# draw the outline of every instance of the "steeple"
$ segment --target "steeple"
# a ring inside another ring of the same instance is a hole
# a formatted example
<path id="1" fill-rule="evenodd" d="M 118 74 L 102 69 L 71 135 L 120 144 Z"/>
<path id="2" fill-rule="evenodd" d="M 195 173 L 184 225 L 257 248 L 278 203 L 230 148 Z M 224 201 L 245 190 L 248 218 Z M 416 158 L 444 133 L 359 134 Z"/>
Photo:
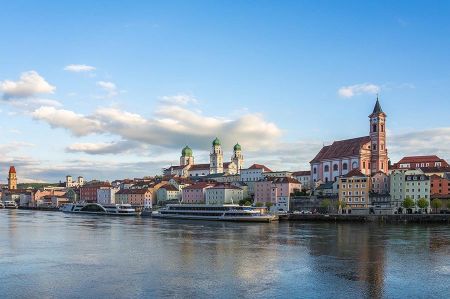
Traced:
<path id="1" fill-rule="evenodd" d="M 378 93 L 377 95 L 377 99 L 374 107 L 372 115 L 373 114 L 384 113 L 379 102 Z"/>

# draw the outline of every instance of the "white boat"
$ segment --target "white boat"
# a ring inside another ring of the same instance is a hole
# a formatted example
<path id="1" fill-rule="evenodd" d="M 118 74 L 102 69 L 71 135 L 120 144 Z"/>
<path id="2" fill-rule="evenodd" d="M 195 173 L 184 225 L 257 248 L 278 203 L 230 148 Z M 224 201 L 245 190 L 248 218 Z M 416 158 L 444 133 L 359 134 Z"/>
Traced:
<path id="1" fill-rule="evenodd" d="M 3 202 L 0 202 L 0 209 L 1 209 L 5 208 L 5 204 L 4 206 Z"/>
<path id="2" fill-rule="evenodd" d="M 9 209 L 17 209 L 18 207 L 17 203 L 14 201 L 4 201 L 3 204 L 4 204 L 4 208 Z"/>
<path id="3" fill-rule="evenodd" d="M 69 213 L 92 214 L 99 215 L 126 216 L 137 216 L 141 214 L 135 210 L 130 204 L 121 204 L 103 205 L 95 203 L 76 204 L 70 203 L 64 205 L 60 208 L 60 212 Z"/>
<path id="4" fill-rule="evenodd" d="M 188 204 L 169 204 L 165 207 L 160 209 L 152 214 L 152 217 L 160 218 L 177 219 L 204 220 L 227 221 L 254 222 L 269 222 L 278 220 L 278 216 L 266 214 L 264 209 L 247 206 L 241 206 L 233 204 L 225 205 Z"/>

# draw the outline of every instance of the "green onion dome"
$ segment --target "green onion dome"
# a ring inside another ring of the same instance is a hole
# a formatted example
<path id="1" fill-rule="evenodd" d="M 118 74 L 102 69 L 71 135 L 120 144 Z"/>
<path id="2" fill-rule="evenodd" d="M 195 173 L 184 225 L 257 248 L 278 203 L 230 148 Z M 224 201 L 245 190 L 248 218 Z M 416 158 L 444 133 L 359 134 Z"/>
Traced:
<path id="1" fill-rule="evenodd" d="M 221 145 L 220 141 L 217 137 L 213 140 L 212 145 L 215 146 L 220 146 Z"/>
<path id="2" fill-rule="evenodd" d="M 234 147 L 234 149 L 233 147 L 234 151 L 241 151 L 241 146 L 238 142 Z"/>
<path id="3" fill-rule="evenodd" d="M 192 157 L 193 155 L 192 149 L 188 146 L 186 145 L 182 150 L 182 156 L 187 157 Z"/>

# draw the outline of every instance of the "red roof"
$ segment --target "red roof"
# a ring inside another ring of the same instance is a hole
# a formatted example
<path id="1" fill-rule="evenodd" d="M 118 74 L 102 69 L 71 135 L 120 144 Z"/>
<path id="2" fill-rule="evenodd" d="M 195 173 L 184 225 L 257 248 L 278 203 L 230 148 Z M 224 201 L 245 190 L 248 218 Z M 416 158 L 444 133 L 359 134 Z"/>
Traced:
<path id="1" fill-rule="evenodd" d="M 200 182 L 195 184 L 194 184 L 184 188 L 183 190 L 189 190 L 200 189 L 204 189 L 204 188 L 212 186 L 214 184 L 204 182 Z"/>
<path id="2" fill-rule="evenodd" d="M 360 137 L 346 140 L 334 141 L 331 145 L 323 147 L 316 156 L 310 163 L 319 162 L 323 160 L 354 156 L 359 154 L 361 149 L 364 144 L 370 143 L 371 140 L 369 136 L 363 136 L 365 137 Z"/>
<path id="3" fill-rule="evenodd" d="M 266 172 L 271 172 L 273 171 L 264 165 L 258 164 L 254 164 L 247 169 L 262 169 Z"/>
<path id="4" fill-rule="evenodd" d="M 356 169 L 353 169 L 348 173 L 345 175 L 343 176 L 346 177 L 365 177 L 367 176 L 363 174 L 359 169 L 355 168 Z"/>
<path id="5" fill-rule="evenodd" d="M 14 166 L 10 166 L 9 173 L 16 173 L 15 167 Z"/>
<path id="6" fill-rule="evenodd" d="M 232 189 L 241 190 L 241 188 L 239 188 L 239 187 L 228 184 L 217 184 L 210 188 L 211 189 Z"/>
<path id="7" fill-rule="evenodd" d="M 401 163 L 399 164 L 408 163 L 413 163 L 432 162 L 437 162 L 442 161 L 444 160 L 440 158 L 435 155 L 430 155 L 426 156 L 410 156 L 402 158 L 399 162 L 398 162 L 395 164 Z"/>
<path id="8" fill-rule="evenodd" d="M 177 188 L 170 184 L 167 184 L 163 186 L 159 189 L 164 189 L 168 191 L 180 191 Z"/>
<path id="9" fill-rule="evenodd" d="M 209 170 L 210 168 L 210 164 L 196 164 L 192 165 L 189 169 L 189 171 L 196 170 Z"/>

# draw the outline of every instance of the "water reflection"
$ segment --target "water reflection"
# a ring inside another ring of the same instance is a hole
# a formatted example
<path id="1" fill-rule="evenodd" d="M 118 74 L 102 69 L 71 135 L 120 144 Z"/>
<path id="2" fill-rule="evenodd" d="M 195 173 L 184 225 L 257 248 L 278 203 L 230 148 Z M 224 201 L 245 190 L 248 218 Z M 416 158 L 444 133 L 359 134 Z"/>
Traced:
<path id="1" fill-rule="evenodd" d="M 450 262 L 448 258 L 450 247 L 450 235 L 446 226 L 390 225 L 339 224 L 327 223 L 308 224 L 302 223 L 247 224 L 127 218 L 75 216 L 49 212 L 9 211 L 2 210 L 0 214 L 0 280 L 7 297 L 108 297 L 112 298 L 185 297 L 205 298 L 218 297 L 263 298 L 286 297 L 344 297 L 353 298 L 416 297 L 439 298 L 448 292 Z M 58 277 L 58 288 L 48 282 Z M 426 284 L 416 283 L 426 280 Z"/>

